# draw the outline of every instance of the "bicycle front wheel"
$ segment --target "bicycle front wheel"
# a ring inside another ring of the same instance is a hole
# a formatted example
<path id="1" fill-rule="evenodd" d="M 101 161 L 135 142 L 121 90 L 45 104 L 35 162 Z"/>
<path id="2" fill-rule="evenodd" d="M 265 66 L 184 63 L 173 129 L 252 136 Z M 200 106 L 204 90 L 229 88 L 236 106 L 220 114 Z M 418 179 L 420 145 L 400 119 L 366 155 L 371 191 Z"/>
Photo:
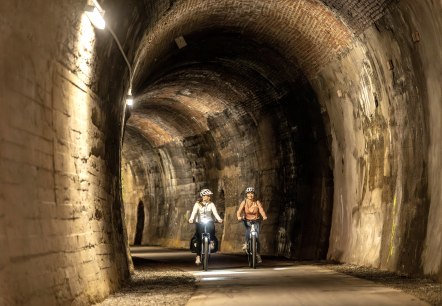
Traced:
<path id="1" fill-rule="evenodd" d="M 209 252 L 209 241 L 208 237 L 204 237 L 203 242 L 203 251 L 202 256 L 203 256 L 202 260 L 203 266 L 203 270 L 206 271 L 208 270 L 208 266 Z"/>
<path id="2" fill-rule="evenodd" d="M 256 268 L 256 264 L 257 260 L 256 256 L 257 252 L 257 244 L 256 237 L 254 234 L 251 239 L 252 246 L 251 255 L 252 259 L 251 260 L 252 266 L 255 270 Z"/>

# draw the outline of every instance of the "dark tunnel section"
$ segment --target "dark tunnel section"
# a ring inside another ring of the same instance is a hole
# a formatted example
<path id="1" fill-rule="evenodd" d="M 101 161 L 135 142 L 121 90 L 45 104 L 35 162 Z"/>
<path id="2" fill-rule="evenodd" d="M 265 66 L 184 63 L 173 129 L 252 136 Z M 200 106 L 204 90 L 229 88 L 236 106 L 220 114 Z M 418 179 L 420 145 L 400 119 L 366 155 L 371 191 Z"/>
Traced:
<path id="1" fill-rule="evenodd" d="M 134 241 L 133 245 L 141 245 L 144 227 L 145 216 L 144 209 L 144 205 L 142 201 L 140 201 L 137 208 L 137 216 L 136 229 Z"/>
<path id="2" fill-rule="evenodd" d="M 287 243 L 284 244 L 285 248 L 283 252 L 277 252 L 298 259 L 326 259 L 331 222 L 333 191 L 333 176 L 330 164 L 331 160 L 329 148 L 329 136 L 325 132 L 320 111 L 313 92 L 306 92 L 292 91 L 280 101 L 284 105 L 283 112 L 287 116 L 288 133 L 281 139 L 280 158 L 283 162 L 293 160 L 289 167 L 283 166 L 281 172 L 282 195 L 279 199 L 283 205 L 280 212 L 280 221 L 288 231 L 287 237 L 290 242 L 290 249 Z M 292 211 L 294 215 L 293 219 L 287 217 Z M 293 148 L 288 149 L 286 144 L 290 144 Z M 291 221 L 287 224 L 287 220 Z"/>
<path id="3" fill-rule="evenodd" d="M 153 204 L 148 215 L 157 211 L 165 212 L 157 221 L 146 216 L 144 243 L 186 247 L 191 232 L 186 219 L 200 189 L 207 188 L 214 190 L 214 200 L 225 219 L 221 246 L 230 251 L 237 251 L 242 238 L 242 229 L 235 220 L 235 212 L 247 186 L 254 185 L 270 216 L 269 222 L 263 227 L 262 238 L 266 253 L 298 259 L 324 259 L 327 253 L 330 228 L 333 193 L 333 182 L 330 153 L 330 136 L 324 131 L 328 120 L 321 109 L 313 91 L 295 63 L 288 62 L 274 50 L 257 42 L 223 30 L 197 33 L 186 37 L 187 45 L 183 50 L 171 45 L 169 53 L 157 62 L 137 85 L 138 99 L 128 123 L 128 130 L 139 132 L 152 149 L 142 151 L 139 141 L 125 141 L 123 152 L 132 152 L 122 157 L 138 179 L 139 198 L 130 199 L 134 203 L 143 200 Z M 162 165 L 154 176 L 144 166 L 153 158 Z M 158 183 L 163 194 L 156 193 Z M 132 225 L 127 221 L 130 235 Z M 168 227 L 164 232 L 158 227 Z M 183 229 L 177 233 L 175 227 Z M 157 201 L 157 196 L 165 201 Z"/>

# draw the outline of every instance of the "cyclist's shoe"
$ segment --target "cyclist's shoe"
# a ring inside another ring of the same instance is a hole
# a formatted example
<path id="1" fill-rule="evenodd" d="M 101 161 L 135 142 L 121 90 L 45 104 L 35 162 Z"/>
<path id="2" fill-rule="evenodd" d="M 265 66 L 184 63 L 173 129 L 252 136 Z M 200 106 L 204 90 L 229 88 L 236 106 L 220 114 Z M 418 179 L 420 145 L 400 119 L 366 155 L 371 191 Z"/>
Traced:
<path id="1" fill-rule="evenodd" d="M 195 264 L 199 265 L 200 263 L 201 265 L 201 260 L 200 256 L 196 256 Z"/>
<path id="2" fill-rule="evenodd" d="M 244 243 L 242 246 L 242 251 L 247 251 L 247 243 Z"/>
<path id="3" fill-rule="evenodd" d="M 262 263 L 262 259 L 260 255 L 258 254 L 256 255 L 257 263 Z"/>
<path id="4" fill-rule="evenodd" d="M 215 248 L 215 246 L 214 241 L 210 241 L 210 249 L 212 252 Z"/>

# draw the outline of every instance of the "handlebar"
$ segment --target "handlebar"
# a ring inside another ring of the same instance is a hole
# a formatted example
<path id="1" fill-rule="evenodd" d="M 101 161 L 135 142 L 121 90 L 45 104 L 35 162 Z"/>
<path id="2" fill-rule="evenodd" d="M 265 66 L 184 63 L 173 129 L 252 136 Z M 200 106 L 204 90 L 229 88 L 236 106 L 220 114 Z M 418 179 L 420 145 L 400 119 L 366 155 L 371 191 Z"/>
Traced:
<path id="1" fill-rule="evenodd" d="M 244 218 L 244 217 L 240 220 L 238 220 L 238 222 L 242 222 L 246 221 L 247 222 L 256 223 L 264 221 L 265 220 L 260 218 L 253 220 L 249 220 Z"/>
<path id="2" fill-rule="evenodd" d="M 190 219 L 188 222 L 192 224 L 195 223 L 201 223 L 203 224 L 211 222 L 216 223 L 223 223 L 223 220 L 220 221 L 216 220 L 210 220 L 197 222 L 193 221 L 191 223 Z"/>

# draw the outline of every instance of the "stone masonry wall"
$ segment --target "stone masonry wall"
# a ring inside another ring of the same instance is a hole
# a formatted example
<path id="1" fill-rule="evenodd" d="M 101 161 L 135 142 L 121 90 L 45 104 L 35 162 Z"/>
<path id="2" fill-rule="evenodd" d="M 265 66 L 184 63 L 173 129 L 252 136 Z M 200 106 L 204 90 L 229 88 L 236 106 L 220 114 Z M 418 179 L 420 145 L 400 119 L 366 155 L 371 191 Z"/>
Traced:
<path id="1" fill-rule="evenodd" d="M 118 156 L 118 146 L 110 147 L 105 136 L 109 122 L 118 122 L 118 118 L 111 117 L 107 106 L 90 88 L 94 72 L 90 64 L 94 59 L 94 31 L 88 20 L 83 18 L 84 1 L 35 1 L 30 5 L 24 2 L 4 1 L 0 3 L 0 43 L 2 50 L 0 54 L 0 242 L 0 305 L 87 305 L 101 300 L 118 287 L 122 280 L 128 276 L 128 266 L 121 229 L 112 227 L 121 217 L 118 207 L 118 177 L 109 165 L 119 163 L 117 159 L 112 160 L 109 156 Z M 110 154 L 114 149 L 117 154 Z"/>
<path id="2" fill-rule="evenodd" d="M 316 88 L 328 110 L 332 126 L 335 192 L 332 230 L 330 240 L 329 259 L 383 268 L 399 272 L 426 274 L 441 280 L 440 239 L 442 232 L 439 225 L 441 201 L 440 192 L 440 175 L 436 175 L 440 166 L 440 110 L 441 92 L 439 87 L 442 66 L 439 61 L 429 60 L 441 57 L 439 47 L 441 24 L 440 16 L 432 13 L 442 10 L 440 3 L 401 1 L 396 9 L 378 21 L 375 27 L 366 30 L 352 49 L 340 62 L 335 62 L 322 71 L 316 83 Z"/>

